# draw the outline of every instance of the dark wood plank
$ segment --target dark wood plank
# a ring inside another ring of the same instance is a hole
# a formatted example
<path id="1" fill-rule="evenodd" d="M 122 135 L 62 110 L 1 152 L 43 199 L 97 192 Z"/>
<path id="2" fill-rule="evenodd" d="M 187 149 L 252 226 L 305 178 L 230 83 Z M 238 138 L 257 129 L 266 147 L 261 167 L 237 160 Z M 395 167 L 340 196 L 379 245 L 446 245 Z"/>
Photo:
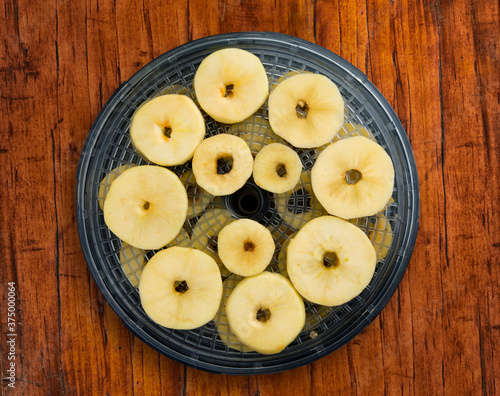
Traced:
<path id="1" fill-rule="evenodd" d="M 86 20 L 85 24 L 86 30 L 86 53 L 88 73 L 88 93 L 92 119 L 95 118 L 101 109 L 120 83 L 120 67 L 118 55 L 117 24 L 115 2 L 108 1 L 88 0 L 86 4 Z"/>
<path id="2" fill-rule="evenodd" d="M 54 9 L 49 3 L 45 6 L 14 1 L 4 2 L 2 24 L 7 29 L 2 36 L 1 65 L 1 78 L 2 139 L 0 159 L 2 178 L 0 220 L 2 269 L 1 280 L 2 343 L 0 353 L 2 360 L 2 391 L 8 390 L 5 372 L 7 365 L 6 332 L 7 282 L 15 282 L 17 331 L 15 357 L 16 371 L 16 393 L 39 394 L 46 392 L 59 393 L 65 388 L 61 365 L 58 290 L 58 228 L 55 219 L 57 182 L 53 163 L 55 143 L 54 139 L 57 122 L 57 106 L 55 86 L 56 73 L 54 44 L 55 40 L 54 19 Z M 32 23 L 39 28 L 34 29 Z"/>
<path id="3" fill-rule="evenodd" d="M 118 51 L 118 58 L 120 77 L 120 81 L 126 81 L 136 72 L 148 63 L 153 59 L 152 48 L 151 26 L 150 25 L 144 2 L 132 2 L 128 3 L 122 2 L 116 2 L 116 36 Z"/>
<path id="4" fill-rule="evenodd" d="M 58 222 L 59 280 L 62 369 L 64 374 L 65 391 L 73 394 L 87 391 L 96 393 L 103 392 L 103 379 L 99 379 L 99 373 L 105 373 L 107 369 L 106 364 L 109 357 L 105 355 L 108 338 L 103 323 L 103 313 L 105 309 L 102 298 L 97 300 L 98 291 L 84 264 L 75 224 L 75 206 L 73 197 L 75 186 L 75 171 L 84 140 L 92 122 L 87 45 L 86 3 L 73 3 L 56 3 L 54 26 L 56 30 L 57 51 L 54 55 L 56 75 L 55 79 L 57 106 L 56 112 L 58 122 L 55 137 L 54 167 L 57 184 L 56 197 Z M 98 110 L 99 103 L 94 103 L 95 112 Z"/>
<path id="5" fill-rule="evenodd" d="M 187 395 L 196 395 L 201 394 L 209 396 L 214 395 L 222 395 L 226 396 L 237 395 L 245 395 L 250 394 L 249 385 L 249 380 L 247 376 L 232 376 L 208 373 L 204 372 L 188 367 L 186 371 L 186 386 L 185 391 Z"/>
<path id="6" fill-rule="evenodd" d="M 352 371 L 352 360 L 350 360 L 350 351 L 348 347 L 343 347 L 326 357 L 311 364 L 311 375 L 310 379 L 311 385 L 311 395 L 320 395 L 329 393 L 336 394 L 355 395 L 357 379 Z"/>
<path id="7" fill-rule="evenodd" d="M 130 335 L 130 346 L 132 353 L 132 359 L 130 363 L 133 368 L 133 393 L 136 395 L 179 395 L 185 387 L 184 380 L 184 366 L 165 357 L 146 345 L 134 336 Z M 114 387 L 119 391 L 123 388 L 119 385 L 119 377 Z"/>
<path id="8" fill-rule="evenodd" d="M 170 0 L 157 0 L 146 2 L 146 18 L 151 31 L 152 47 L 152 54 L 154 59 L 169 50 L 174 48 L 189 41 L 189 13 L 188 6 L 189 2 L 186 0 L 176 0 L 174 5 Z"/>
<path id="9" fill-rule="evenodd" d="M 442 298 L 441 265 L 434 265 L 422 272 L 421 263 L 432 258 L 438 262 L 444 259 L 444 254 L 439 255 L 445 234 L 443 214 L 440 209 L 444 191 L 438 187 L 442 184 L 442 171 L 439 166 L 441 149 L 441 106 L 438 89 L 440 81 L 438 52 L 437 19 L 435 8 L 420 2 L 405 2 L 376 12 L 376 4 L 369 4 L 370 38 L 371 72 L 372 80 L 395 109 L 412 142 L 419 175 L 426 180 L 421 186 L 421 222 L 415 253 L 410 263 L 407 274 L 399 290 L 381 315 L 384 341 L 384 362 L 386 389 L 388 393 L 439 394 L 443 392 L 443 380 L 442 376 L 443 358 L 442 342 L 444 337 L 441 320 L 443 314 L 441 304 Z M 403 312 L 412 312 L 410 317 Z"/>
<path id="10" fill-rule="evenodd" d="M 494 389 L 494 383 L 486 381 L 495 365 L 493 356 L 485 357 L 482 342 L 485 338 L 482 334 L 490 320 L 498 320 L 498 297 L 494 297 L 494 290 L 498 288 L 498 272 L 492 268 L 493 262 L 498 263 L 498 248 L 493 247 L 499 237 L 498 215 L 492 207 L 498 206 L 499 191 L 498 178 L 498 131 L 492 135 L 489 123 L 499 114 L 498 33 L 493 41 L 487 29 L 499 24 L 498 3 L 486 2 L 488 11 L 479 11 L 480 7 L 472 8 L 469 2 L 456 1 L 442 3 L 439 10 L 442 85 L 443 115 L 443 155 L 442 162 L 445 190 L 446 261 L 443 272 L 443 299 L 446 303 L 446 317 L 443 325 L 449 339 L 456 340 L 444 344 L 445 360 L 444 374 L 446 391 L 450 393 L 464 392 L 473 393 L 480 389 L 485 393 Z M 496 73 L 491 61 L 496 59 Z M 498 331 L 492 340 L 498 339 Z M 492 86 L 483 89 L 483 84 Z"/>
<path id="11" fill-rule="evenodd" d="M 259 376 L 255 378 L 255 383 L 256 389 L 254 394 L 273 395 L 288 395 L 292 393 L 299 395 L 303 395 L 312 394 L 311 373 L 312 367 L 308 365 L 284 372 L 280 373 Z"/>
<path id="12" fill-rule="evenodd" d="M 500 276 L 497 264 L 500 260 L 500 213 L 498 209 L 500 198 L 499 171 L 500 167 L 500 136 L 498 129 L 500 122 L 500 54 L 498 29 L 500 17 L 499 4 L 492 1 L 488 8 L 477 4 L 471 4 L 471 22 L 473 34 L 475 60 L 475 72 L 477 76 L 480 115 L 474 118 L 481 124 L 482 144 L 477 150 L 484 159 L 485 167 L 481 169 L 481 175 L 485 176 L 480 183 L 484 183 L 485 197 L 479 197 L 479 202 L 483 203 L 481 220 L 484 224 L 481 237 L 485 238 L 482 242 L 481 248 L 485 251 L 481 264 L 483 270 L 481 274 L 483 284 L 482 297 L 478 299 L 476 317 L 479 333 L 479 358 L 481 362 L 481 389 L 484 394 L 495 394 L 500 387 L 500 357 L 497 345 L 500 341 L 500 328 L 498 324 L 500 316 L 500 297 L 497 291 L 500 283 Z M 478 182 L 476 177 L 474 184 Z"/>

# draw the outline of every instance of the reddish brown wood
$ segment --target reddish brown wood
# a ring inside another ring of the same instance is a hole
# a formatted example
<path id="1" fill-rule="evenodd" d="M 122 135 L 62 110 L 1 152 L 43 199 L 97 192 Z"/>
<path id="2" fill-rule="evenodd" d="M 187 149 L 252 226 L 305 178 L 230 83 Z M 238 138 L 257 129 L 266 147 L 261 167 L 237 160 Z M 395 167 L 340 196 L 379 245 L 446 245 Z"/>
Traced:
<path id="1" fill-rule="evenodd" d="M 225 394 L 229 395 L 330 394 L 498 394 L 499 390 L 500 301 L 498 296 L 500 251 L 499 179 L 500 71 L 498 2 L 493 0 L 421 1 L 341 0 L 243 1 L 149 0 L 142 2 L 122 2 L 109 0 L 59 1 L 6 0 L 0 10 L 0 102 L 2 137 L 0 144 L 0 259 L 0 362 L 2 394 Z M 91 277 L 82 254 L 76 227 L 74 195 L 76 168 L 83 144 L 94 119 L 116 88 L 152 59 L 183 43 L 212 34 L 253 30 L 282 32 L 309 40 L 332 50 L 365 72 L 395 109 L 411 140 L 420 176 L 421 214 L 419 236 L 408 270 L 394 296 L 382 312 L 366 330 L 347 345 L 315 363 L 283 373 L 260 376 L 230 376 L 210 374 L 188 368 L 161 355 L 132 336 L 106 302 Z M 7 387 L 7 282 L 15 282 L 18 326 L 15 391 Z"/>

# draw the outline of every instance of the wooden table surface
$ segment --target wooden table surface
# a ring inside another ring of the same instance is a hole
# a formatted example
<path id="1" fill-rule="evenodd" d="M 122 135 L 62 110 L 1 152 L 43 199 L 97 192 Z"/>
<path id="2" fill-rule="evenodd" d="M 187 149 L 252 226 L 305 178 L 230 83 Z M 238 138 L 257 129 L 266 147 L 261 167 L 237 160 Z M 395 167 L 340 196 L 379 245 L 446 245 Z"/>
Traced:
<path id="1" fill-rule="evenodd" d="M 105 395 L 146 394 L 303 395 L 338 394 L 471 395 L 500 393 L 500 336 L 499 265 L 500 260 L 499 175 L 499 86 L 499 6 L 496 0 L 401 1 L 371 0 L 208 1 L 178 0 L 117 1 L 113 0 L 58 1 L 6 0 L 1 8 L 0 83 L 1 126 L 0 157 L 0 269 L 1 335 L 0 354 L 2 394 L 88 394 Z M 258 376 L 231 376 L 210 374 L 183 366 L 159 354 L 133 336 L 105 301 L 88 270 L 80 245 L 75 218 L 75 175 L 80 153 L 95 117 L 116 88 L 147 63 L 172 48 L 195 39 L 220 33 L 253 30 L 282 32 L 314 42 L 338 54 L 364 72 L 392 105 L 410 137 L 420 177 L 421 216 L 417 242 L 407 271 L 397 291 L 380 315 L 354 340 L 328 356 L 309 365 L 283 373 Z M 14 311 L 17 336 L 10 345 L 8 315 Z M 10 362 L 15 362 L 15 389 L 8 387 Z M 9 286 L 14 289 L 12 303 L 8 306 Z"/>

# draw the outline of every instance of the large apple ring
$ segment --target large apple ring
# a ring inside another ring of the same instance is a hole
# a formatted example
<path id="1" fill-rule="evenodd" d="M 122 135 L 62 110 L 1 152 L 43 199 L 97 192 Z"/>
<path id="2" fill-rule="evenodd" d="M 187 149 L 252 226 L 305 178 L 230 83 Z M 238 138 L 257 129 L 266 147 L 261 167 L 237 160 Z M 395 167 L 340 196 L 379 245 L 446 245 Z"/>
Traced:
<path id="1" fill-rule="evenodd" d="M 274 132 L 294 146 L 301 148 L 314 148 L 325 144 L 332 140 L 344 123 L 344 102 L 337 86 L 325 76 L 317 74 L 305 73 L 295 75 L 280 82 L 270 95 L 268 103 L 270 124 Z"/>
<path id="2" fill-rule="evenodd" d="M 130 127 L 130 136 L 135 147 L 150 161 L 163 166 L 171 166 L 183 164 L 191 158 L 196 148 L 205 137 L 205 124 L 202 114 L 193 101 L 188 96 L 182 95 L 170 94 L 155 98 L 141 106 L 133 116 Z"/>
<path id="3" fill-rule="evenodd" d="M 384 209 L 393 192 L 395 173 L 391 158 L 380 145 L 362 136 L 357 136 L 347 139 L 339 140 L 323 150 L 318 157 L 311 171 L 311 178 L 313 191 L 320 203 L 331 214 L 346 219 L 362 217 L 374 215 Z"/>
<path id="4" fill-rule="evenodd" d="M 222 282 L 219 269 L 214 260 L 206 254 L 193 248 L 175 247 L 170 247 L 159 252 L 154 255 L 143 270 L 139 284 L 139 293 L 143 309 L 152 320 L 163 326 L 174 329 L 193 329 L 201 326 L 213 319 L 219 307 L 222 295 Z"/>
<path id="5" fill-rule="evenodd" d="M 141 249 L 152 250 L 161 248 L 176 238 L 186 219 L 188 204 L 186 191 L 180 179 L 171 171 L 163 167 L 148 165 L 132 167 L 126 170 L 113 181 L 104 202 L 104 219 L 106 224 L 114 234 L 128 244 Z"/>
<path id="6" fill-rule="evenodd" d="M 227 299 L 226 306 L 226 313 L 230 329 L 244 345 L 262 354 L 272 354 L 281 352 L 286 347 L 300 334 L 305 322 L 305 309 L 303 301 L 288 279 L 279 274 L 266 271 L 257 275 L 243 279 L 234 289 Z"/>
<path id="7" fill-rule="evenodd" d="M 294 286 L 303 297 L 312 302 L 320 305 L 333 306 L 344 304 L 360 294 L 373 278 L 377 258 L 373 245 L 363 231 L 347 221 L 331 216 L 322 216 L 312 220 L 302 227 L 288 245 L 287 254 L 287 272 Z"/>
<path id="8" fill-rule="evenodd" d="M 229 48 L 216 51 L 205 58 L 199 66 L 194 79 L 194 87 L 199 104 L 209 115 L 217 121 L 228 124 L 232 124 L 242 121 L 253 114 L 263 105 L 267 98 L 269 90 L 269 84 L 266 72 L 259 58 L 248 51 L 236 48 Z"/>

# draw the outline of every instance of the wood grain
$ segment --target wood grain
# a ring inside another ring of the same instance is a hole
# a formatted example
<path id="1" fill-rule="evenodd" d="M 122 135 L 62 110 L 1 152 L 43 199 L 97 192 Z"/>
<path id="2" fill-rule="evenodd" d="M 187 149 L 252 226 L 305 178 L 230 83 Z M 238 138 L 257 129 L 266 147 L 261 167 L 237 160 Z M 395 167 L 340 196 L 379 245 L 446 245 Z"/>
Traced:
<path id="1" fill-rule="evenodd" d="M 330 394 L 448 395 L 467 394 L 496 395 L 499 391 L 500 303 L 499 299 L 500 227 L 499 145 L 500 103 L 499 4 L 492 0 L 419 0 L 415 1 L 349 0 L 232 1 L 154 0 L 120 2 L 112 0 L 58 1 L 6 0 L 0 11 L 0 102 L 2 137 L 0 144 L 1 187 L 0 192 L 0 335 L 0 362 L 2 394 L 144 394 L 225 394 L 229 395 Z M 213 34 L 251 30 L 283 32 L 314 42 L 342 56 L 365 73 L 394 107 L 411 140 L 420 178 L 421 213 L 419 234 L 412 259 L 400 286 L 381 314 L 354 340 L 323 359 L 288 372 L 259 376 L 231 376 L 211 374 L 188 368 L 161 355 L 134 337 L 111 309 L 95 285 L 83 257 L 77 233 L 74 196 L 76 168 L 85 139 L 95 117 L 118 86 L 154 58 L 183 43 Z M 7 387 L 7 282 L 15 282 L 18 331 L 16 346 L 16 389 Z"/>

